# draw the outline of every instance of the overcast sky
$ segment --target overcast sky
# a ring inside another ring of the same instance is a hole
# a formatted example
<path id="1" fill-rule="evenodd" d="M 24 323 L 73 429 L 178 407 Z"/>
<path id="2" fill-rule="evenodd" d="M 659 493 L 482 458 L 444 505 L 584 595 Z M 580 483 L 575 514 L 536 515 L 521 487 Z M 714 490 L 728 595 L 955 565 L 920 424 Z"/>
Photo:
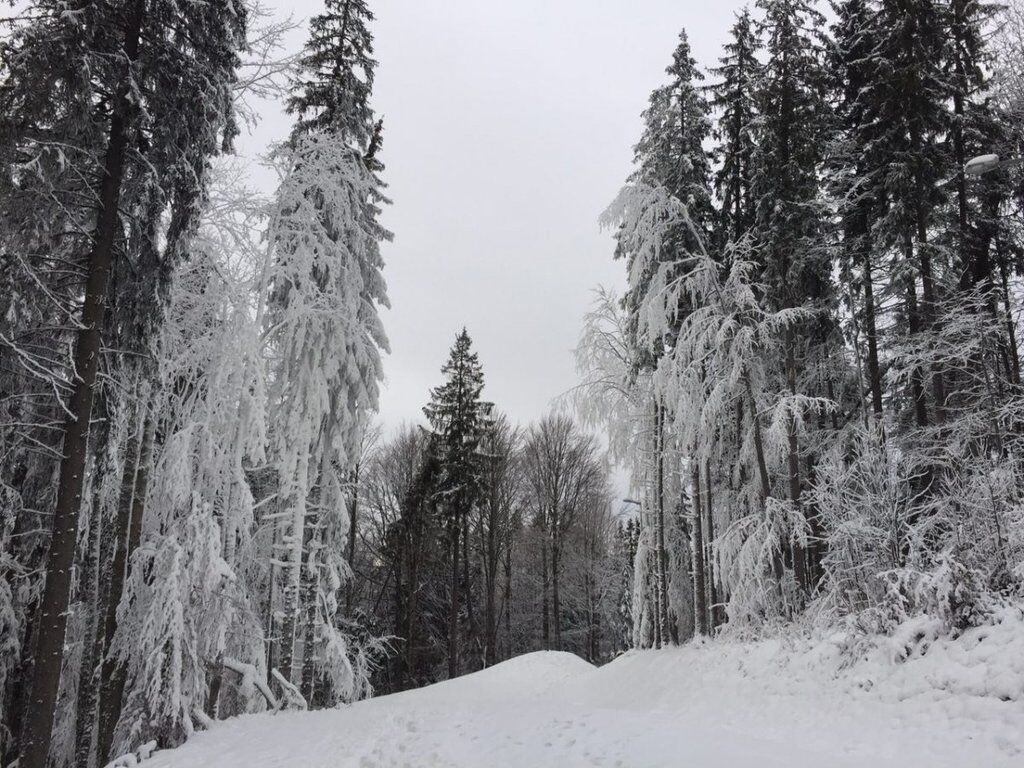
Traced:
<path id="1" fill-rule="evenodd" d="M 625 266 L 612 260 L 611 239 L 597 227 L 597 218 L 626 177 L 648 93 L 662 82 L 680 29 L 686 26 L 696 58 L 704 68 L 716 62 L 739 2 L 718 0 L 371 0 L 378 62 L 374 107 L 386 119 L 383 158 L 393 203 L 384 218 L 396 239 L 383 250 L 392 309 L 383 315 L 393 351 L 386 361 L 387 380 L 380 416 L 387 427 L 419 418 L 457 331 L 466 325 L 485 371 L 485 396 L 517 421 L 527 423 L 549 411 L 551 400 L 576 382 L 572 351 L 595 285 L 622 286 Z M 271 107 L 254 135 L 242 144 L 252 154 L 287 134 L 290 119 Z M 272 1 L 279 13 L 305 18 L 322 8 L 318 0 Z M 300 46 L 305 32 L 296 34 L 293 45 Z"/>

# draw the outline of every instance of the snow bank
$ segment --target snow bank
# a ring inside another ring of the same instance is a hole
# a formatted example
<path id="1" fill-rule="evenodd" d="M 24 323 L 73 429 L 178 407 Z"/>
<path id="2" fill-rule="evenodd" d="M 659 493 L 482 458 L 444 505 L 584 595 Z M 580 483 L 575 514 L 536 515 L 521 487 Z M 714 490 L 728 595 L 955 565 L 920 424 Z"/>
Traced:
<path id="1" fill-rule="evenodd" d="M 633 652 L 599 669 L 567 653 L 533 653 L 465 677 L 421 689 L 367 701 L 340 710 L 253 715 L 219 723 L 176 750 L 157 753 L 146 768 L 377 768 L 435 766 L 466 768 L 572 768 L 579 766 L 694 768 L 837 768 L 868 765 L 884 768 L 948 768 L 978 765 L 992 767 L 1024 765 L 1024 619 L 1019 612 L 1005 614 L 995 626 L 971 630 L 956 639 L 941 638 L 927 622 L 909 622 L 892 637 L 854 644 L 852 636 L 838 633 L 813 640 L 784 637 L 753 643 L 715 641 L 660 651 Z"/>
<path id="2" fill-rule="evenodd" d="M 595 670 L 593 666 L 574 654 L 554 651 L 542 651 L 522 655 L 479 672 L 430 686 L 431 698 L 438 702 L 483 703 L 538 698 L 554 689 L 565 685 Z M 387 697 L 393 700 L 408 697 L 418 698 L 421 694 L 421 689 Z"/>
<path id="3" fill-rule="evenodd" d="M 856 642 L 851 634 L 837 633 L 816 640 L 786 636 L 754 643 L 715 641 L 660 651 L 629 653 L 563 692 L 566 701 L 578 705 L 670 712 L 686 722 L 800 743 L 814 749 L 891 759 L 906 765 L 1024 765 L 1024 616 L 1020 610 L 1008 610 L 995 625 L 970 629 L 956 638 L 942 637 L 937 626 L 925 618 L 908 621 L 891 637 Z"/>

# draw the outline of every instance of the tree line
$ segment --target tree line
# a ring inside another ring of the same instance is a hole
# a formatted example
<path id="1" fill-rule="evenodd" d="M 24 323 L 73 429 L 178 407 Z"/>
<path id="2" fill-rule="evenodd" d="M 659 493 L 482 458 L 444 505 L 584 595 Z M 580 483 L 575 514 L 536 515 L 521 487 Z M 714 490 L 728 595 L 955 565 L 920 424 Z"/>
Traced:
<path id="1" fill-rule="evenodd" d="M 377 635 L 390 639 L 391 653 L 375 674 L 377 691 L 400 690 L 454 677 L 531 650 L 569 650 L 595 662 L 609 659 L 627 646 L 629 612 L 622 609 L 630 584 L 629 530 L 617 516 L 606 459 L 596 439 L 582 430 L 568 414 L 554 413 L 523 429 L 482 399 L 483 371 L 466 330 L 459 333 L 443 370 L 444 383 L 432 390 L 424 425 L 406 425 L 387 440 L 379 436 L 368 443 L 353 490 L 352 582 L 354 610 Z"/>
<path id="2" fill-rule="evenodd" d="M 628 270 L 624 296 L 601 292 L 586 319 L 577 356 L 583 382 L 576 398 L 588 424 L 608 427 L 614 456 L 629 463 L 642 497 L 633 622 L 635 645 L 656 646 L 715 631 L 747 632 L 796 621 L 856 619 L 856 626 L 883 631 L 916 612 L 940 616 L 952 630 L 991 619 L 1003 602 L 1019 598 L 1024 557 L 1021 511 L 1022 412 L 1018 306 L 1021 269 L 1021 9 L 967 0 L 836 0 L 829 21 L 812 0 L 762 0 L 737 14 L 719 62 L 704 75 L 682 31 L 663 85 L 651 93 L 628 182 L 602 217 Z"/>

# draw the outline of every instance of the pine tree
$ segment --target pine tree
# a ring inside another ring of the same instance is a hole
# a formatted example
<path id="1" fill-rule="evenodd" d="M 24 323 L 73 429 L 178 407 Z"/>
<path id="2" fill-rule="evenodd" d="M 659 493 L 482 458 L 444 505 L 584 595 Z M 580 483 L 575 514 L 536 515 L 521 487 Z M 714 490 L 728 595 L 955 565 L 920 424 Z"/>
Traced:
<path id="1" fill-rule="evenodd" d="M 756 203 L 755 240 L 768 304 L 777 310 L 796 308 L 808 303 L 820 310 L 814 321 L 786 329 L 779 368 L 791 396 L 801 394 L 822 395 L 826 392 L 804 391 L 809 387 L 821 387 L 835 375 L 827 370 L 838 346 L 835 335 L 831 261 L 826 243 L 826 218 L 820 202 L 818 179 L 830 125 L 821 31 L 824 19 L 809 0 L 762 0 L 758 4 L 765 14 L 760 26 L 765 42 L 766 59 L 758 93 L 760 119 L 753 188 Z M 793 413 L 787 417 L 787 469 L 789 502 L 801 510 L 801 454 L 798 431 L 802 415 Z M 808 590 L 813 579 L 802 543 L 793 546 L 793 563 L 798 583 Z"/>
<path id="2" fill-rule="evenodd" d="M 710 71 L 720 80 L 708 88 L 712 96 L 710 104 L 717 112 L 717 120 L 713 134 L 717 143 L 713 154 L 719 167 L 714 176 L 715 191 L 721 207 L 717 229 L 717 242 L 724 243 L 727 239 L 738 240 L 753 226 L 754 203 L 751 191 L 757 112 L 755 97 L 761 66 L 757 56 L 761 46 L 749 10 L 745 8 L 738 15 L 730 31 L 731 39 L 724 47 L 725 53 L 718 66 Z"/>
<path id="3" fill-rule="evenodd" d="M 899 250 L 901 255 L 893 278 L 901 284 L 905 302 L 906 329 L 911 339 L 935 328 L 938 297 L 935 250 L 929 242 L 929 231 L 944 193 L 937 183 L 950 175 L 949 156 L 940 142 L 950 125 L 947 103 L 950 96 L 949 83 L 940 66 L 949 47 L 938 5 L 930 0 L 882 0 L 872 18 L 870 76 L 856 99 L 861 126 L 855 143 L 870 148 L 865 154 L 865 188 L 883 207 L 874 227 L 878 245 Z M 910 386 L 914 420 L 923 427 L 933 420 L 941 421 L 945 398 L 944 374 L 938 364 L 914 373 Z M 932 414 L 926 398 L 925 376 L 931 374 Z M 920 306 L 917 295 L 918 277 L 921 288 Z"/>
<path id="4" fill-rule="evenodd" d="M 450 576 L 447 650 L 449 679 L 460 675 L 459 636 L 458 618 L 462 591 L 469 589 L 469 583 L 459 584 L 464 575 L 460 571 L 460 538 L 464 536 L 469 515 L 480 496 L 483 485 L 483 458 L 477 450 L 487 430 L 491 405 L 480 399 L 484 383 L 483 372 L 467 331 L 463 329 L 457 336 L 448 360 L 441 369 L 445 382 L 431 391 L 431 402 L 423 409 L 435 436 L 441 475 L 437 492 L 448 537 Z"/>
<path id="5" fill-rule="evenodd" d="M 377 308 L 388 305 L 379 244 L 391 236 L 378 222 L 380 204 L 386 202 L 378 174 L 382 167 L 375 155 L 381 135 L 369 102 L 376 63 L 372 58 L 371 13 L 361 0 L 328 1 L 325 13 L 314 17 L 289 110 L 298 116 L 291 138 L 280 157 L 283 175 L 270 232 L 274 252 L 270 320 L 274 340 L 281 348 L 281 407 L 276 437 L 283 491 L 289 495 L 291 510 L 286 542 L 288 564 L 284 588 L 279 661 L 283 677 L 291 679 L 300 617 L 305 617 L 303 688 L 308 699 L 314 690 L 314 640 L 332 637 L 331 617 L 322 615 L 318 592 L 332 581 L 321 579 L 321 555 L 332 556 L 336 542 L 321 540 L 326 531 L 344 529 L 331 523 L 338 514 L 341 481 L 335 473 L 350 471 L 358 457 L 358 447 L 370 412 L 376 409 L 382 372 L 381 354 L 389 348 Z"/>
<path id="6" fill-rule="evenodd" d="M 629 178 L 632 182 L 664 187 L 669 193 L 686 204 L 691 212 L 691 221 L 700 237 L 707 239 L 714 225 L 715 214 L 711 199 L 709 158 L 704 146 L 710 133 L 709 106 L 700 84 L 704 78 L 691 54 L 687 33 L 683 29 L 668 69 L 669 82 L 651 93 L 649 107 L 643 112 L 644 130 L 634 149 L 634 171 Z M 627 267 L 630 271 L 629 288 L 623 300 L 634 321 L 637 309 L 643 302 L 655 265 L 649 263 L 646 274 L 633 271 L 634 257 L 626 252 Z M 690 228 L 681 228 L 667 237 L 663 259 L 670 262 L 678 252 L 691 252 L 697 248 Z M 650 367 L 657 356 L 659 340 L 635 340 L 639 367 Z"/>
<path id="7" fill-rule="evenodd" d="M 879 129 L 865 121 L 862 91 L 880 74 L 872 69 L 871 55 L 876 44 L 874 18 L 877 11 L 869 0 L 847 0 L 836 6 L 837 20 L 833 28 L 834 40 L 830 53 L 837 103 L 838 134 L 832 149 L 833 191 L 838 199 L 843 237 L 840 267 L 844 279 L 861 288 L 860 304 L 851 308 L 855 322 L 863 325 L 866 347 L 867 386 L 871 399 L 870 411 L 875 421 L 881 423 L 883 415 L 883 395 L 875 291 L 877 275 L 875 244 L 872 234 L 872 222 L 882 213 L 884 200 L 870 183 L 865 157 Z"/>
<path id="8" fill-rule="evenodd" d="M 373 57 L 373 38 L 370 29 L 374 17 L 365 0 L 324 0 L 325 11 L 310 19 L 310 33 L 300 65 L 300 73 L 287 109 L 298 116 L 293 135 L 305 134 L 318 131 L 336 131 L 365 151 L 369 148 L 374 136 L 375 117 L 370 102 L 377 63 Z"/>
<path id="9" fill-rule="evenodd" d="M 634 150 L 634 171 L 630 178 L 635 183 L 661 187 L 688 206 L 691 216 L 689 225 L 681 226 L 666 234 L 664 248 L 658 261 L 642 260 L 630 252 L 623 241 L 619 242 L 620 255 L 626 255 L 629 286 L 623 300 L 627 311 L 629 343 L 632 349 L 634 380 L 643 371 L 652 371 L 665 348 L 673 342 L 671 330 L 662 337 L 640 338 L 638 313 L 648 301 L 652 279 L 661 266 L 697 249 L 697 240 L 707 240 L 713 231 L 716 216 L 711 198 L 709 157 L 704 146 L 710 133 L 709 106 L 700 83 L 705 79 L 692 56 L 686 31 L 682 30 L 671 63 L 667 69 L 668 83 L 652 92 L 648 108 L 643 112 L 644 130 Z M 651 498 L 653 505 L 655 576 L 655 643 L 668 642 L 667 569 L 669 556 L 665 548 L 665 407 L 655 395 L 650 411 Z"/>

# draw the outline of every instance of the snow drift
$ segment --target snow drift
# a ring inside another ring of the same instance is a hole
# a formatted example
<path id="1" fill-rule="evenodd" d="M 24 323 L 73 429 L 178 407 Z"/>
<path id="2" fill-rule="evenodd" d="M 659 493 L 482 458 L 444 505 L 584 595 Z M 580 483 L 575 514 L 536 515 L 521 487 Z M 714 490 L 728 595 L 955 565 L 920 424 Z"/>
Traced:
<path id="1" fill-rule="evenodd" d="M 146 768 L 378 768 L 432 766 L 470 767 L 603 766 L 781 767 L 886 766 L 905 768 L 979 765 L 1016 766 L 1024 762 L 1024 621 L 1019 611 L 1005 614 L 996 625 L 969 630 L 956 639 L 936 637 L 923 622 L 907 622 L 895 636 L 851 646 L 852 637 L 839 633 L 813 642 L 783 638 L 752 643 L 717 641 L 658 651 L 633 652 L 599 669 L 565 652 L 535 652 L 459 679 L 334 710 L 253 715 L 221 722 L 178 749 L 155 753 Z"/>

